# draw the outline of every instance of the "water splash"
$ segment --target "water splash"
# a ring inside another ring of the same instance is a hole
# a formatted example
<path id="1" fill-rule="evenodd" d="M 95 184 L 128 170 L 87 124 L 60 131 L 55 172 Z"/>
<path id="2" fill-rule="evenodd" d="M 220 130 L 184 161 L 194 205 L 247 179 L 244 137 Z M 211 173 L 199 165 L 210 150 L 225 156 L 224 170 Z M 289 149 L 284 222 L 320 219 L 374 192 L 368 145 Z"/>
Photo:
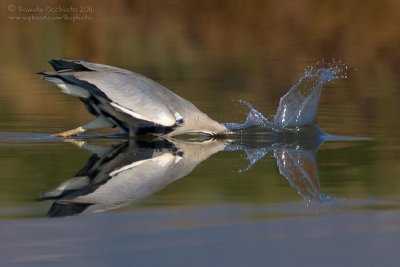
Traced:
<path id="1" fill-rule="evenodd" d="M 224 124 L 229 130 L 234 131 L 245 129 L 256 126 L 268 129 L 275 131 L 279 131 L 282 129 L 281 128 L 277 126 L 274 122 L 265 117 L 262 113 L 257 110 L 249 103 L 243 100 L 239 100 L 239 102 L 245 105 L 249 108 L 249 111 L 244 122 L 242 123 L 226 123 Z"/>
<path id="2" fill-rule="evenodd" d="M 276 132 L 280 132 L 300 127 L 311 125 L 316 125 L 316 119 L 318 106 L 321 93 L 324 87 L 335 80 L 347 78 L 347 71 L 352 66 L 339 62 L 335 62 L 334 60 L 330 63 L 323 62 L 318 62 L 315 67 L 309 66 L 305 69 L 304 74 L 289 90 L 281 99 L 275 115 L 273 121 L 265 117 L 262 113 L 258 111 L 250 104 L 242 100 L 239 101 L 250 109 L 244 123 L 226 123 L 224 124 L 229 130 L 234 131 L 241 130 L 255 126 L 264 128 Z"/>
<path id="3" fill-rule="evenodd" d="M 299 127 L 309 125 L 316 124 L 316 119 L 318 106 L 321 93 L 324 86 L 334 81 L 334 80 L 347 78 L 346 70 L 350 67 L 348 64 L 337 63 L 333 62 L 327 67 L 324 68 L 306 67 L 304 76 L 300 78 L 298 82 L 281 98 L 278 108 L 274 117 L 274 123 L 282 128 L 286 128 Z"/>

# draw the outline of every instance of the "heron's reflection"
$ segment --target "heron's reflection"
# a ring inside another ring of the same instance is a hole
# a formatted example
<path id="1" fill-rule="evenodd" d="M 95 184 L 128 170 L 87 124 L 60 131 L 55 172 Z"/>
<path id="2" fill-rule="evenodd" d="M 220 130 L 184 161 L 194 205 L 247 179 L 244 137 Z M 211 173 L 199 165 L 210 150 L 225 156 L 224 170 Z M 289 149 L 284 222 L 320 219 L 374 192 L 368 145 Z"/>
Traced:
<path id="1" fill-rule="evenodd" d="M 92 212 L 113 209 L 126 205 L 135 200 L 141 199 L 160 190 L 170 183 L 188 174 L 200 163 L 218 151 L 223 150 L 226 144 L 222 141 L 205 140 L 194 142 L 171 140 L 159 140 L 157 141 L 128 141 L 112 146 L 107 147 L 96 145 L 92 145 L 83 141 L 76 141 L 80 146 L 89 150 L 93 153 L 82 169 L 78 171 L 74 177 L 64 182 L 57 188 L 42 195 L 42 199 L 56 199 L 47 214 L 52 217 L 66 216 L 84 212 Z"/>
<path id="2" fill-rule="evenodd" d="M 271 154 L 276 158 L 279 171 L 294 189 L 307 200 L 321 201 L 322 199 L 319 189 L 319 181 L 316 163 L 316 153 L 322 141 L 307 141 L 290 138 L 279 140 L 259 142 L 252 138 L 244 139 L 238 140 L 219 140 L 211 139 L 207 140 L 185 141 L 175 139 L 146 141 L 135 141 L 131 140 L 108 146 L 92 144 L 85 141 L 76 141 L 80 146 L 92 152 L 84 167 L 76 173 L 74 177 L 64 182 L 57 188 L 42 195 L 42 199 L 51 199 L 55 200 L 47 214 L 52 217 L 65 216 L 76 214 L 108 210 L 117 208 L 146 197 L 159 191 L 174 181 L 187 175 L 199 164 L 214 154 L 220 151 L 245 151 L 250 165 L 245 169 L 249 171 L 253 165 L 267 154 Z"/>

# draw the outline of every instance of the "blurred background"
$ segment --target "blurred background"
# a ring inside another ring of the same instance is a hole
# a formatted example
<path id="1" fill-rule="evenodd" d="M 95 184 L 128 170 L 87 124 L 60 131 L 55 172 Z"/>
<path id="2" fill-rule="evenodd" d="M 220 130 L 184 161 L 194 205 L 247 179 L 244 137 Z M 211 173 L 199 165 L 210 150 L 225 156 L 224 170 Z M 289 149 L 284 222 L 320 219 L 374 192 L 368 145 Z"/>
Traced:
<path id="1" fill-rule="evenodd" d="M 358 159 L 359 166 L 346 165 L 348 174 L 366 178 L 341 189 L 329 188 L 332 193 L 354 196 L 370 195 L 372 190 L 377 196 L 391 191 L 394 198 L 397 194 L 396 178 L 382 182 L 381 177 L 400 173 L 399 165 L 393 164 L 398 161 L 400 80 L 398 72 L 400 68 L 400 1 L 345 1 L 291 0 L 271 1 L 260 0 L 246 1 L 225 0 L 111 1 L 31 1 L 11 0 L 3 1 L 0 10 L 0 115 L 0 132 L 59 132 L 75 127 L 89 120 L 90 116 L 79 101 L 63 94 L 54 86 L 41 80 L 36 72 L 50 69 L 47 61 L 54 58 L 79 59 L 121 67 L 140 73 L 153 79 L 192 102 L 211 117 L 221 122 L 243 121 L 247 109 L 237 102 L 240 98 L 249 102 L 266 115 L 273 115 L 281 97 L 303 74 L 305 68 L 322 61 L 342 61 L 352 65 L 347 79 L 337 81 L 323 91 L 318 119 L 322 129 L 330 133 L 372 137 L 394 149 L 378 149 L 372 144 L 359 149 L 340 149 L 340 145 L 332 145 L 320 153 L 321 175 L 333 185 L 340 184 L 342 175 L 330 159 L 341 158 L 349 161 Z M 2 194 L 2 199 L 32 199 L 39 192 L 58 184 L 70 174 L 81 166 L 88 156 L 88 152 L 76 152 L 72 146 L 64 144 L 62 150 L 75 152 L 59 154 L 51 149 L 26 147 L 17 152 L 14 148 L 2 147 L 2 164 L 6 181 Z M 240 198 L 235 192 L 239 187 L 230 188 L 221 182 L 220 187 L 207 184 L 200 187 L 191 179 L 191 193 L 197 189 L 231 191 L 225 195 Z M 252 191 L 256 188 L 266 188 L 257 184 L 249 190 L 253 197 L 277 199 L 285 193 L 271 190 L 272 196 Z M 253 176 L 276 170 L 275 162 L 271 162 L 254 172 Z M 276 172 L 271 179 L 289 192 L 286 182 Z M 78 12 L 54 10 L 60 6 L 77 8 Z M 47 16 L 52 19 L 24 19 L 28 16 Z M 198 176 L 208 175 L 210 169 L 200 168 Z M 245 164 L 232 156 L 235 167 Z M 29 186 L 22 188 L 16 184 L 22 180 Z M 43 8 L 43 11 L 29 11 L 28 8 Z M 269 181 L 259 179 L 258 183 L 273 183 Z M 218 165 L 210 168 L 218 173 Z M 294 193 L 290 198 L 299 199 Z M 79 16 L 74 20 L 67 16 Z M 177 184 L 175 193 L 181 189 Z M 364 168 L 367 163 L 373 167 Z"/>
<path id="2" fill-rule="evenodd" d="M 267 114 L 273 114 L 281 95 L 302 76 L 304 68 L 324 59 L 328 61 L 335 59 L 351 64 L 358 71 L 350 72 L 349 79 L 324 92 L 321 106 L 330 108 L 338 113 L 338 127 L 345 129 L 356 128 L 353 121 L 345 119 L 348 110 L 359 116 L 381 121 L 386 124 L 398 122 L 396 111 L 399 97 L 400 37 L 400 1 L 317 1 L 311 0 L 285 1 L 202 1 L 114 1 L 112 5 L 107 1 L 28 1 L 12 0 L 2 2 L 0 22 L 1 43 L 0 68 L 2 87 L 0 91 L 0 129 L 4 131 L 23 121 L 17 128 L 33 131 L 46 127 L 46 122 L 62 120 L 77 126 L 79 120 L 86 121 L 88 116 L 79 102 L 62 95 L 51 85 L 41 81 L 35 72 L 50 69 L 46 61 L 55 58 L 79 59 L 122 67 L 141 73 L 159 82 L 180 95 L 192 101 L 217 121 L 231 121 L 243 119 L 244 108 L 234 108 L 238 99 L 248 100 Z M 10 19 L 11 16 L 42 15 L 87 15 L 87 19 L 72 21 L 67 19 L 31 21 Z M 90 7 L 86 13 L 46 12 L 47 7 Z M 18 12 L 19 7 L 38 7 L 45 8 L 44 12 Z M 49 131 L 58 130 L 51 122 L 47 127 Z M 16 10 L 11 13 L 8 9 L 9 4 L 15 5 Z M 38 119 L 46 113 L 46 121 Z M 11 125 L 3 125 L 11 120 Z M 219 104 L 207 104 L 214 101 Z"/>

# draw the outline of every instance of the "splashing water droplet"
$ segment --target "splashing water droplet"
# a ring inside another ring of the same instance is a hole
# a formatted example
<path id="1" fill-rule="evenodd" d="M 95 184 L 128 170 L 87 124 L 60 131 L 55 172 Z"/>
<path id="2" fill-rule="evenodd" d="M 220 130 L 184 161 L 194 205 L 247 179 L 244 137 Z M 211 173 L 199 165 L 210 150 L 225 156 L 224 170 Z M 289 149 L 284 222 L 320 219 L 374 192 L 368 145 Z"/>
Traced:
<path id="1" fill-rule="evenodd" d="M 249 111 L 244 122 L 242 123 L 226 123 L 224 124 L 228 129 L 233 131 L 245 129 L 256 126 L 268 129 L 275 131 L 279 131 L 280 130 L 272 121 L 265 117 L 262 113 L 257 110 L 249 103 L 243 100 L 239 100 L 239 102 L 245 105 L 249 108 Z"/>
<path id="2" fill-rule="evenodd" d="M 250 104 L 242 100 L 239 101 L 250 109 L 244 123 L 227 123 L 223 124 L 231 131 L 240 130 L 255 126 L 262 127 L 276 132 L 280 132 L 284 130 L 289 130 L 296 127 L 300 127 L 310 125 L 316 125 L 316 118 L 319 101 L 322 90 L 324 86 L 339 79 L 346 79 L 348 75 L 347 72 L 351 67 L 351 65 L 334 59 L 327 63 L 324 59 L 313 66 L 307 66 L 304 71 L 304 75 L 289 90 L 281 99 L 273 121 L 266 118 L 262 113 L 258 111 Z"/>
<path id="3" fill-rule="evenodd" d="M 332 63 L 327 63 L 328 67 L 316 68 L 318 67 L 306 67 L 304 76 L 300 78 L 298 82 L 281 98 L 280 103 L 274 118 L 274 123 L 281 128 L 301 127 L 302 126 L 315 124 L 320 95 L 322 90 L 325 85 L 339 79 L 347 77 L 347 73 L 345 72 L 346 66 L 350 68 L 350 64 L 337 63 L 334 59 Z"/>

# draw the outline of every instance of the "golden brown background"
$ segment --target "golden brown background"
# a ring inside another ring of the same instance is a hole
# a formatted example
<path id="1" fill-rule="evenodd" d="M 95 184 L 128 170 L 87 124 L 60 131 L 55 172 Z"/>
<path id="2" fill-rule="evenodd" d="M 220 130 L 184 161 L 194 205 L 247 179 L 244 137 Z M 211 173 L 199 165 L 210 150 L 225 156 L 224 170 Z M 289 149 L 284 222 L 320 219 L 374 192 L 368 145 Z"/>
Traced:
<path id="1" fill-rule="evenodd" d="M 238 108 L 237 99 L 244 99 L 252 102 L 266 113 L 273 113 L 280 96 L 301 76 L 305 67 L 323 59 L 327 60 L 336 59 L 352 64 L 358 71 L 350 71 L 350 78 L 326 91 L 322 100 L 325 107 L 333 107 L 340 118 L 340 127 L 354 126 L 341 111 L 349 111 L 360 117 L 367 116 L 384 124 L 398 122 L 396 111 L 399 97 L 400 31 L 400 1 L 315 1 L 309 0 L 287 1 L 167 1 L 75 1 L 17 1 L 3 2 L 0 19 L 1 48 L 0 67 L 2 86 L 0 93 L 2 121 L 10 120 L 10 113 L 15 120 L 46 125 L 44 121 L 35 121 L 36 116 L 47 114 L 53 122 L 60 120 L 76 125 L 78 119 L 87 120 L 86 113 L 77 100 L 63 101 L 67 96 L 60 95 L 52 86 L 41 81 L 34 73 L 48 68 L 46 61 L 53 58 L 64 58 L 79 59 L 124 67 L 151 77 L 192 101 L 217 120 L 222 121 L 240 120 L 243 116 L 244 108 Z M 30 22 L 10 20 L 9 16 L 22 14 L 6 10 L 8 2 L 22 7 L 49 6 L 75 7 L 86 6 L 92 7 L 91 21 L 34 21 Z M 201 103 L 216 101 L 215 105 Z"/>

